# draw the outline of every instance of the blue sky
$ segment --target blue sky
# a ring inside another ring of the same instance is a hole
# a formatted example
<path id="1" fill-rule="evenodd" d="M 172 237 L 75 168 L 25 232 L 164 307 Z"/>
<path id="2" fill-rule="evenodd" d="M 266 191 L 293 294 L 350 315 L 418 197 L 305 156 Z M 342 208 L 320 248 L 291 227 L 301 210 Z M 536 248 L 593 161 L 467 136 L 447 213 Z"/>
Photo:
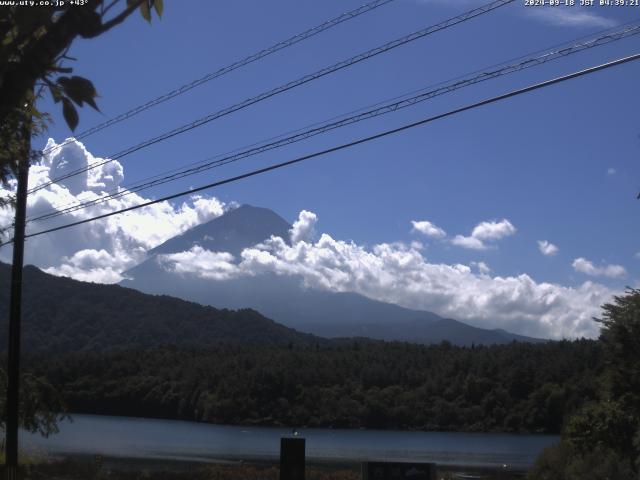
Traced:
<path id="1" fill-rule="evenodd" d="M 508 277 L 527 273 L 533 280 L 577 287 L 590 279 L 616 291 L 639 282 L 640 272 L 638 215 L 640 183 L 640 133 L 638 84 L 640 61 L 455 116 L 394 136 L 211 191 L 219 200 L 269 207 L 293 223 L 302 209 L 317 214 L 317 231 L 367 247 L 381 243 L 422 241 L 422 254 L 433 263 L 472 265 L 484 261 L 493 276 Z M 494 12 L 407 45 L 122 159 L 126 183 L 187 163 L 222 153 L 467 73 L 640 18 L 639 7 L 528 7 L 519 0 Z M 72 50 L 74 73 L 94 80 L 102 114 L 83 109 L 79 131 L 363 3 L 359 0 L 192 2 L 166 2 L 164 17 L 148 25 L 138 15 L 97 40 L 76 42 Z M 87 150 L 97 157 L 107 157 L 123 148 L 395 38 L 443 20 L 483 3 L 475 1 L 397 0 L 377 10 L 212 82 L 83 141 Z M 438 98 L 412 108 L 363 123 L 218 170 L 162 186 L 145 196 L 156 197 L 374 133 L 539 81 L 638 52 L 640 40 L 637 36 Z M 514 228 L 485 242 L 486 250 L 464 248 L 452 240 L 458 235 L 469 236 L 476 224 L 508 221 Z M 46 97 L 39 106 L 53 114 L 54 123 L 47 134 L 58 142 L 71 135 L 58 110 Z M 428 237 L 412 228 L 411 221 L 428 221 L 447 232 L 445 238 Z M 545 239 L 558 247 L 556 255 L 542 255 L 537 242 Z"/>

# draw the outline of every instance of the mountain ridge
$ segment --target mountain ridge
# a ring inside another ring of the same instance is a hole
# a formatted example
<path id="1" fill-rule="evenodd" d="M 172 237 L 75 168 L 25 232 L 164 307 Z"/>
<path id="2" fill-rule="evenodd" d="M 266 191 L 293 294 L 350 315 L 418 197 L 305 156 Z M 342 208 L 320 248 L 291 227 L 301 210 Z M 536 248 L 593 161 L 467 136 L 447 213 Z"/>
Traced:
<path id="1" fill-rule="evenodd" d="M 241 251 L 275 235 L 287 240 L 292 226 L 270 209 L 246 205 L 242 206 L 171 239 L 150 251 L 150 257 L 139 265 L 125 272 L 121 285 L 152 294 L 166 294 L 208 305 L 235 309 L 250 307 L 286 326 L 324 337 L 337 337 L 366 336 L 375 340 L 410 341 L 421 343 L 438 343 L 445 340 L 457 345 L 508 343 L 512 341 L 537 342 L 545 340 L 523 336 L 504 331 L 478 328 L 453 319 L 446 319 L 432 312 L 408 309 L 394 304 L 378 301 L 353 292 L 335 292 L 305 288 L 299 277 L 270 274 L 224 280 L 203 279 L 194 274 L 168 272 L 158 261 L 158 255 L 186 251 L 197 245 L 205 249 L 218 252 L 227 251 L 237 257 Z M 253 221 L 258 227 L 251 227 Z"/>
<path id="2" fill-rule="evenodd" d="M 50 275 L 33 266 L 25 266 L 24 271 L 22 321 L 24 349 L 31 353 L 81 351 L 100 351 L 151 347 L 165 345 L 192 347 L 206 347 L 218 344 L 269 345 L 306 345 L 325 344 L 326 340 L 281 325 L 252 309 L 232 310 L 215 308 L 164 295 L 156 296 L 119 286 L 77 281 L 69 278 Z M 7 323 L 9 303 L 10 265 L 0 262 L 0 321 Z M 7 327 L 0 329 L 0 349 L 6 345 Z"/>

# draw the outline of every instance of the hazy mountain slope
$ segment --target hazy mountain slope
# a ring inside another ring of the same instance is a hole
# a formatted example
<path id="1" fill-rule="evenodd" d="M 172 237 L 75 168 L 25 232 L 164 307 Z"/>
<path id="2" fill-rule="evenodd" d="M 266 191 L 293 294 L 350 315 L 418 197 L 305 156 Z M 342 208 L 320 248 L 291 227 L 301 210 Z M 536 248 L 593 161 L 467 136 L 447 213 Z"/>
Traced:
<path id="1" fill-rule="evenodd" d="M 501 344 L 516 341 L 536 342 L 541 340 L 517 335 L 501 330 L 492 330 L 477 328 L 452 319 L 444 319 L 430 312 L 410 310 L 391 304 L 375 301 L 354 293 L 335 293 L 301 288 L 296 279 L 278 277 L 274 275 L 219 282 L 165 272 L 159 272 L 140 281 L 140 289 L 152 293 L 166 293 L 201 303 L 230 308 L 248 307 L 259 311 L 283 324 L 302 331 L 325 337 L 366 337 L 374 339 L 406 341 L 428 344 L 446 340 L 457 345 L 486 344 Z M 135 288 L 139 283 L 134 281 L 125 283 Z"/>
<path id="2" fill-rule="evenodd" d="M 247 277 L 225 281 L 218 281 L 203 279 L 193 275 L 183 275 L 165 271 L 159 264 L 148 263 L 145 268 L 153 275 L 122 282 L 122 285 L 137 288 L 148 293 L 168 294 L 205 304 L 218 305 L 227 308 L 242 308 L 241 306 L 269 312 L 272 317 L 287 325 L 295 325 L 308 332 L 326 325 L 334 325 L 348 327 L 357 327 L 363 325 L 395 325 L 406 322 L 429 324 L 442 318 L 430 312 L 411 310 L 387 303 L 376 301 L 355 293 L 339 293 L 308 289 L 301 286 L 298 278 L 266 274 L 255 277 Z"/>
<path id="3" fill-rule="evenodd" d="M 228 251 L 237 255 L 245 248 L 261 242 L 273 235 L 288 238 L 290 225 L 271 210 L 243 205 L 237 209 L 172 239 L 153 250 L 149 259 L 126 273 L 128 279 L 120 284 L 148 293 L 166 294 L 221 308 L 252 308 L 289 327 L 327 337 L 364 336 L 376 339 L 410 341 L 421 343 L 437 343 L 445 339 L 457 345 L 504 343 L 514 341 L 538 341 L 503 331 L 476 328 L 454 320 L 444 319 L 431 312 L 413 310 L 367 298 L 355 293 L 339 293 L 303 288 L 299 278 L 272 274 L 221 281 L 201 278 L 192 274 L 177 274 L 166 270 L 157 260 L 154 254 L 182 252 L 198 245 L 212 251 Z"/>
<path id="4" fill-rule="evenodd" d="M 266 318 L 256 311 L 247 309 L 238 311 L 221 310 L 166 296 L 153 296 L 119 286 L 88 283 L 49 275 L 32 266 L 26 266 L 24 272 L 23 334 L 22 345 L 28 352 L 97 351 L 171 344 L 181 346 L 197 347 L 221 343 L 266 345 L 313 344 L 325 341 L 306 334 L 302 334 Z M 5 349 L 7 330 L 10 266 L 0 263 L 0 349 Z"/>

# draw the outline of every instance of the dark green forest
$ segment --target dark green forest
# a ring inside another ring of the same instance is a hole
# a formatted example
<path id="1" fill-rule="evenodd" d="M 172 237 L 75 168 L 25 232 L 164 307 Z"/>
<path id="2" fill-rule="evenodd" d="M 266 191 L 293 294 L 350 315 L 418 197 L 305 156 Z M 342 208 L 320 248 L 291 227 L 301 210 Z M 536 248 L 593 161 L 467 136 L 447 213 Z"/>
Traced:
<path id="1" fill-rule="evenodd" d="M 377 342 L 353 342 L 336 346 L 254 347 L 222 344 L 208 349 L 190 349 L 166 347 L 105 353 L 84 352 L 55 357 L 30 358 L 28 367 L 48 379 L 62 392 L 70 412 L 183 419 L 224 424 L 233 424 L 464 431 L 490 431 L 559 433 L 567 416 L 596 396 L 596 377 L 603 364 L 601 348 L 596 341 L 579 340 L 536 344 L 514 344 L 488 347 L 455 347 L 445 343 L 435 346 Z"/>
<path id="2" fill-rule="evenodd" d="M 429 346 L 362 339 L 325 339 L 286 328 L 251 310 L 221 310 L 163 296 L 151 296 L 120 287 L 90 284 L 52 277 L 32 267 L 26 267 L 23 374 L 30 379 L 23 388 L 31 400 L 21 423 L 35 431 L 54 432 L 60 405 L 68 412 L 180 419 L 220 424 L 491 432 L 562 433 L 562 442 L 544 452 L 530 472 L 530 478 L 551 480 L 636 479 L 640 465 L 640 290 L 630 290 L 603 307 L 600 339 L 462 347 L 444 343 Z M 6 312 L 5 289 L 0 290 L 0 315 Z M 6 266 L 0 263 L 0 287 L 6 286 Z"/>
<path id="3" fill-rule="evenodd" d="M 638 480 L 640 471 L 640 289 L 628 289 L 623 296 L 615 296 L 612 303 L 603 305 L 603 315 L 598 321 L 601 326 L 599 345 L 602 351 L 603 366 L 599 371 L 599 384 L 596 401 L 589 401 L 566 421 L 562 431 L 562 441 L 557 445 L 549 448 L 542 453 L 529 473 L 529 478 L 537 480 Z"/>
<path id="4" fill-rule="evenodd" d="M 537 344 L 517 343 L 499 346 L 456 347 L 446 343 L 432 346 L 353 339 L 329 340 L 286 328 L 252 310 L 221 310 L 165 296 L 153 296 L 117 286 L 91 284 L 48 275 L 33 267 L 25 267 L 23 339 L 26 366 L 36 375 L 50 381 L 61 394 L 69 412 L 174 418 L 215 423 L 462 431 L 559 432 L 568 415 L 597 395 L 596 377 L 604 364 L 601 349 L 596 341 L 554 342 Z M 6 299 L 9 267 L 0 263 L 0 300 Z M 0 301 L 0 316 L 4 319 L 8 302 Z"/>

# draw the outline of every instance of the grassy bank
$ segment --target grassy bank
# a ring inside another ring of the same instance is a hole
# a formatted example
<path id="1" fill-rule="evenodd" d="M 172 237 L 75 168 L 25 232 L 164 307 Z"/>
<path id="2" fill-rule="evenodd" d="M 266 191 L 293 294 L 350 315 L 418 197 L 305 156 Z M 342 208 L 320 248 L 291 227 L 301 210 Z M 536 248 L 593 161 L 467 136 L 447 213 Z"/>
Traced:
<path id="1" fill-rule="evenodd" d="M 105 459 L 101 466 L 97 465 L 94 458 L 72 458 L 31 461 L 25 466 L 25 478 L 32 480 L 198 480 L 279 480 L 279 469 L 277 465 L 269 464 L 197 464 L 184 462 L 158 461 L 133 462 L 125 460 Z M 308 465 L 305 474 L 306 480 L 359 480 L 361 476 L 360 467 L 356 465 L 331 466 L 325 465 Z M 465 473 L 479 474 L 483 480 L 514 480 L 524 478 L 520 472 L 500 472 L 478 469 L 465 469 Z M 437 480 L 454 480 L 458 478 L 455 474 L 462 471 L 460 468 L 443 467 L 438 469 Z"/>

